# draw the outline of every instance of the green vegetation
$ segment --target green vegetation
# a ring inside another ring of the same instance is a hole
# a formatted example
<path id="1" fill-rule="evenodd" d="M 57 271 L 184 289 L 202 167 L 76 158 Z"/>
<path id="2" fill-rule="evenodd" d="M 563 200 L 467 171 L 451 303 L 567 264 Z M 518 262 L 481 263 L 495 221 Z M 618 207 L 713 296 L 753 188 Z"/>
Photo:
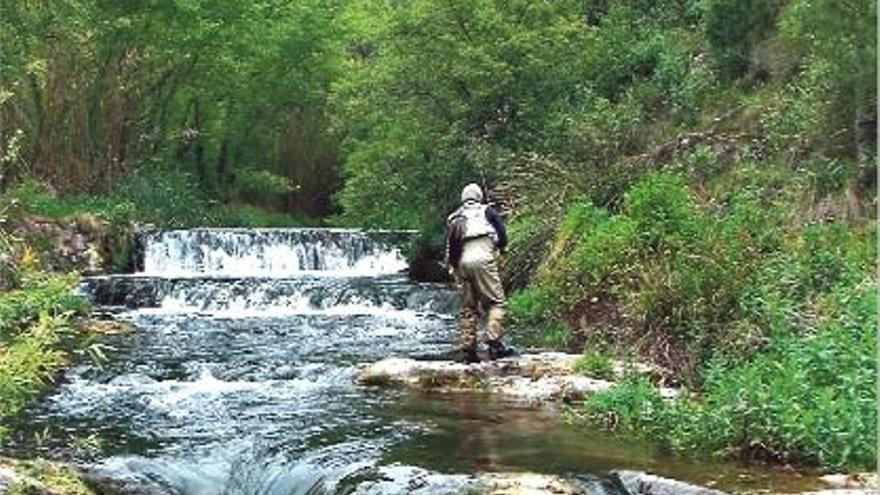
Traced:
<path id="1" fill-rule="evenodd" d="M 835 468 L 870 468 L 876 461 L 876 335 L 873 329 L 876 316 L 876 285 L 868 280 L 859 287 L 835 295 L 835 302 L 842 308 L 823 318 L 808 337 L 785 333 L 772 337 L 762 351 L 750 357 L 715 358 L 704 368 L 702 394 L 697 398 L 682 398 L 670 403 L 664 402 L 649 382 L 631 381 L 591 398 L 585 406 L 590 418 L 618 429 L 661 438 L 677 449 L 710 452 L 760 460 L 815 463 Z"/>
<path id="2" fill-rule="evenodd" d="M 651 434 L 684 451 L 701 450 L 767 460 L 808 462 L 839 468 L 872 466 L 876 458 L 876 287 L 875 283 L 876 229 L 872 224 L 853 226 L 841 221 L 792 223 L 792 204 L 804 204 L 794 198 L 813 187 L 796 177 L 785 183 L 786 174 L 764 171 L 765 179 L 748 167 L 748 187 L 709 182 L 709 190 L 729 196 L 697 198 L 676 174 L 652 174 L 635 184 L 626 195 L 620 212 L 613 215 L 586 202 L 573 203 L 564 217 L 532 286 L 514 295 L 510 312 L 522 322 L 550 320 L 587 335 L 585 340 L 611 342 L 621 354 L 638 348 L 640 354 L 673 370 L 701 395 L 665 404 L 648 383 L 629 383 L 590 400 L 587 407 L 593 420 L 611 427 Z M 582 299 L 594 295 L 613 301 L 616 311 L 627 316 L 575 328 Z M 579 363 L 585 367 L 598 359 L 588 354 Z M 739 180 L 724 175 L 719 181 Z"/>
<path id="3" fill-rule="evenodd" d="M 0 192 L 31 176 L 50 185 L 62 196 L 75 197 L 63 207 L 81 207 L 161 223 L 200 224 L 199 209 L 187 208 L 205 200 L 226 204 L 246 203 L 266 209 L 308 215 L 327 214 L 332 208 L 330 197 L 339 178 L 335 169 L 338 139 L 331 130 L 326 101 L 330 84 L 341 67 L 344 47 L 335 22 L 340 6 L 338 2 L 313 1 L 286 5 L 270 0 L 246 3 L 215 1 L 114 4 L 93 0 L 45 3 L 0 1 L 0 42 L 4 47 L 0 70 Z M 45 209 L 62 212 L 48 204 Z"/>
<path id="4" fill-rule="evenodd" d="M 44 275 L 35 280 L 28 280 L 22 288 L 0 293 L 0 338 L 5 339 L 16 336 L 16 332 L 26 327 L 42 315 L 50 318 L 59 317 L 70 312 L 78 314 L 84 314 L 88 308 L 87 301 L 73 294 L 76 278 L 72 276 L 50 276 Z"/>
<path id="5" fill-rule="evenodd" d="M 585 353 L 576 360 L 572 366 L 574 371 L 592 377 L 604 379 L 613 379 L 614 369 L 613 363 L 607 354 L 595 351 Z"/>
<path id="6" fill-rule="evenodd" d="M 873 286 L 876 281 L 876 3 L 827 0 L 512 1 L 484 0 L 377 2 L 364 0 L 129 2 L 0 2 L 0 259 L 1 286 L 17 287 L 22 249 L 7 231 L 22 216 L 67 217 L 87 213 L 117 224 L 274 226 L 310 223 L 315 216 L 333 224 L 420 229 L 419 256 L 440 253 L 445 212 L 452 210 L 464 182 L 481 181 L 508 216 L 512 242 L 504 264 L 512 317 L 535 345 L 595 349 L 651 361 L 668 369 L 694 396 L 670 403 L 661 402 L 644 383 L 629 383 L 588 403 L 589 415 L 609 426 L 658 437 L 681 449 L 804 462 L 843 468 L 871 466 L 876 458 L 876 396 Z M 32 301 L 46 299 L 50 316 L 68 303 L 46 286 L 5 298 L 12 334 L 40 313 Z M 601 371 L 608 356 L 589 355 L 579 362 L 585 371 Z"/>
<path id="7" fill-rule="evenodd" d="M 76 277 L 44 274 L 26 265 L 21 277 L 21 287 L 0 294 L 0 378 L 0 422 L 14 415 L 32 398 L 41 392 L 45 384 L 53 380 L 56 373 L 66 362 L 74 341 L 81 337 L 72 324 L 72 318 L 85 314 L 89 308 L 86 301 L 73 295 Z"/>
<path id="8" fill-rule="evenodd" d="M 278 212 L 250 205 L 233 203 L 221 204 L 211 199 L 199 189 L 188 174 L 158 169 L 141 171 L 128 177 L 108 192 L 100 194 L 81 194 L 60 196 L 33 179 L 26 180 L 9 191 L 1 198 L 11 206 L 10 216 L 17 217 L 35 215 L 61 220 L 87 214 L 109 222 L 112 227 L 123 228 L 135 223 L 169 227 L 210 226 L 239 227 L 279 227 L 313 225 L 317 221 L 304 215 Z"/>

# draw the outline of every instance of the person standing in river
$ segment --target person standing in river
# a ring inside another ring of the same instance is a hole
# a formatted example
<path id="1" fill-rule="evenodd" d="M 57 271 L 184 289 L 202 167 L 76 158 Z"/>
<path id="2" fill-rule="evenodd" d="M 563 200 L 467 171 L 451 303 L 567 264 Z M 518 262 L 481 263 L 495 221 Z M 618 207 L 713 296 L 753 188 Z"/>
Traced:
<path id="1" fill-rule="evenodd" d="M 480 306 L 486 311 L 488 319 L 486 333 L 489 359 L 493 360 L 514 355 L 515 351 L 502 343 L 506 301 L 498 269 L 497 256 L 506 249 L 507 241 L 506 229 L 499 213 L 492 207 L 484 203 L 484 195 L 479 185 L 472 183 L 464 187 L 461 194 L 461 205 L 447 217 L 446 250 L 447 262 L 462 295 L 462 304 L 460 314 L 460 331 L 462 358 L 465 363 L 479 362 L 477 351 L 477 329 Z"/>

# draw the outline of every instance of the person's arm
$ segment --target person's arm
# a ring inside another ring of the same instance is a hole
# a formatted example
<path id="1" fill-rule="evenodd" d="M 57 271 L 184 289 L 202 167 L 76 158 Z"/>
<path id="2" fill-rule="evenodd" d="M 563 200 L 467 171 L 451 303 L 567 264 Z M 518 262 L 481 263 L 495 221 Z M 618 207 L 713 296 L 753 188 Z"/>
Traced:
<path id="1" fill-rule="evenodd" d="M 508 240 L 503 219 L 498 211 L 491 207 L 487 207 L 486 210 L 486 217 L 497 233 L 497 241 L 496 246 L 502 253 L 505 251 L 508 244 Z"/>
<path id="2" fill-rule="evenodd" d="M 458 217 L 450 221 L 447 226 L 446 249 L 447 264 L 453 269 L 457 269 L 460 261 L 463 249 L 463 229 L 464 223 L 462 218 Z"/>

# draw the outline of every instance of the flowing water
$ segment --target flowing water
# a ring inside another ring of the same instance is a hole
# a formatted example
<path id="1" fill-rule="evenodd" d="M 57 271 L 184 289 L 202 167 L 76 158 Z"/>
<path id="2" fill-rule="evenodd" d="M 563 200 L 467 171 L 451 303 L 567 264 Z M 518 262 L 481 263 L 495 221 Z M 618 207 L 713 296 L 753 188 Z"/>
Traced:
<path id="1" fill-rule="evenodd" d="M 52 448 L 84 461 L 92 478 L 123 493 L 279 495 L 337 493 L 388 494 L 453 494 L 474 487 L 473 473 L 530 471 L 568 476 L 598 494 L 620 493 L 606 479 L 614 469 L 637 469 L 725 488 L 773 488 L 787 491 L 810 487 L 793 476 L 767 470 L 680 459 L 647 445 L 627 442 L 564 422 L 555 408 L 530 408 L 482 395 L 434 395 L 357 387 L 352 381 L 358 365 L 390 356 L 436 356 L 451 352 L 455 338 L 456 295 L 447 286 L 410 283 L 401 272 L 406 266 L 396 246 L 407 234 L 318 229 L 156 231 L 144 237 L 141 273 L 86 279 L 82 289 L 96 304 L 137 327 L 132 334 L 109 337 L 102 342 L 111 347 L 104 362 L 82 359 L 46 399 L 28 411 L 27 438 L 38 437 L 41 448 Z"/>

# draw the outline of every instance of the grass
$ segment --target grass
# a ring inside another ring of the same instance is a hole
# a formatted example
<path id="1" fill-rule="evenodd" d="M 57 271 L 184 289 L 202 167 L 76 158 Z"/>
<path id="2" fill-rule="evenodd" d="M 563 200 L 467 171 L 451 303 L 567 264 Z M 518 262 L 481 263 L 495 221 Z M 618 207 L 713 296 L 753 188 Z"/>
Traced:
<path id="1" fill-rule="evenodd" d="M 92 215 L 103 219 L 115 226 L 126 226 L 134 223 L 151 224 L 163 227 L 285 227 L 318 226 L 321 221 L 305 216 L 272 211 L 250 205 L 235 203 L 224 204 L 210 199 L 197 188 L 187 174 L 157 170 L 132 175 L 113 190 L 100 194 L 57 195 L 35 180 L 24 180 L 2 198 L 3 203 L 10 205 L 17 216 L 32 214 L 60 220 L 86 215 Z"/>
<path id="2" fill-rule="evenodd" d="M 51 275 L 39 274 L 25 277 L 25 282 L 22 288 L 0 293 L 0 340 L 7 341 L 16 336 L 19 331 L 28 327 L 38 316 L 57 317 L 66 314 L 85 314 L 89 308 L 88 302 L 72 293 L 77 281 L 76 275 Z"/>
<path id="3" fill-rule="evenodd" d="M 612 360 L 605 354 L 595 351 L 588 351 L 576 359 L 572 365 L 573 371 L 588 376 L 608 380 L 612 379 L 614 374 L 614 368 Z"/>
<path id="4" fill-rule="evenodd" d="M 630 380 L 611 390 L 589 398 L 585 406 L 589 416 L 596 422 L 616 429 L 654 437 L 679 451 L 706 452 L 722 456 L 778 462 L 795 462 L 842 470 L 874 468 L 877 459 L 876 360 L 876 287 L 872 280 L 866 280 L 855 288 L 844 288 L 835 293 L 834 310 L 823 316 L 807 336 L 782 331 L 773 336 L 766 348 L 750 356 L 730 356 L 713 359 L 704 369 L 702 389 L 696 397 L 685 396 L 670 403 L 664 402 L 646 380 Z"/>
<path id="5" fill-rule="evenodd" d="M 18 412 L 28 400 L 37 395 L 44 385 L 52 380 L 55 374 L 66 361 L 66 353 L 59 348 L 62 333 L 70 330 L 68 318 L 61 316 L 50 316 L 44 313 L 35 322 L 24 329 L 18 337 L 0 351 L 0 418 L 6 418 Z"/>

